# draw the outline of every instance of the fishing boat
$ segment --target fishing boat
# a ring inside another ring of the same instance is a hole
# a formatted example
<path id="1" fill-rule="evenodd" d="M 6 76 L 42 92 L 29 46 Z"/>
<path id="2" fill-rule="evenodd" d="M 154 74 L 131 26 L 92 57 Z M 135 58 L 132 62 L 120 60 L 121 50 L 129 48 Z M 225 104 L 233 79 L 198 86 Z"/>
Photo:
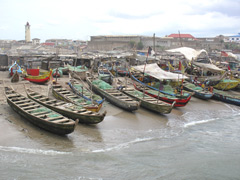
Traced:
<path id="1" fill-rule="evenodd" d="M 213 92 L 211 92 L 207 89 L 205 89 L 201 87 L 188 82 L 184 82 L 183 84 L 183 88 L 188 91 L 190 92 L 194 92 L 193 96 L 197 97 L 198 98 L 206 100 L 212 98 L 213 94 Z"/>
<path id="2" fill-rule="evenodd" d="M 186 105 L 190 100 L 191 99 L 192 93 L 185 93 L 180 90 L 178 93 L 168 93 L 165 91 L 160 90 L 160 88 L 155 88 L 145 83 L 144 83 L 138 79 L 133 75 L 132 71 L 130 71 L 130 76 L 133 80 L 133 84 L 136 89 L 155 98 L 156 98 L 171 104 L 175 101 L 174 107 L 182 107 Z M 174 74 L 173 76 L 175 76 Z"/>
<path id="3" fill-rule="evenodd" d="M 106 110 L 105 112 L 101 114 L 96 112 L 89 111 L 86 109 L 80 106 L 74 105 L 76 104 L 69 103 L 62 101 L 54 99 L 52 99 L 48 97 L 38 93 L 32 90 L 28 89 L 26 89 L 27 94 L 29 98 L 48 108 L 61 114 L 65 116 L 74 120 L 79 120 L 79 123 L 88 124 L 96 124 L 102 122 L 106 114 Z"/>
<path id="4" fill-rule="evenodd" d="M 83 85 L 83 84 L 76 81 L 74 80 L 70 80 L 72 81 L 68 82 L 69 87 L 71 88 L 74 93 L 88 101 L 91 101 L 95 102 L 99 105 L 103 104 L 103 103 L 105 99 L 98 95 L 94 93 L 88 88 Z"/>
<path id="5" fill-rule="evenodd" d="M 141 102 L 140 106 L 149 110 L 163 114 L 167 114 L 171 112 L 173 107 L 175 103 L 175 101 L 172 105 L 165 102 L 152 97 L 139 91 L 134 89 L 135 88 L 123 87 L 121 90 L 122 92 L 131 97 L 137 100 L 137 101 Z"/>
<path id="6" fill-rule="evenodd" d="M 91 85 L 93 90 L 93 91 L 103 97 L 111 103 L 125 110 L 129 111 L 133 111 L 137 110 L 140 105 L 141 104 L 137 101 L 126 95 L 120 91 L 114 88 L 109 84 L 104 81 L 98 79 L 94 79 L 88 76 L 86 80 L 90 87 Z"/>
<path id="7" fill-rule="evenodd" d="M 86 73 L 88 69 L 86 66 L 75 66 L 67 65 L 68 69 L 70 74 L 73 78 L 78 79 L 86 80 Z"/>
<path id="8" fill-rule="evenodd" d="M 114 67 L 115 73 L 116 76 L 120 76 L 124 77 L 125 76 L 129 76 L 129 72 L 127 68 L 119 66 L 115 66 L 117 67 Z"/>
<path id="9" fill-rule="evenodd" d="M 56 134 L 63 135 L 73 132 L 78 122 L 78 120 L 74 121 L 44 106 L 16 92 L 11 88 L 7 87 L 5 87 L 5 94 L 8 103 L 12 109 L 25 118 L 35 125 L 43 129 Z"/>
<path id="10" fill-rule="evenodd" d="M 236 88 L 238 86 L 239 82 L 238 80 L 224 79 L 222 79 L 219 83 L 212 87 L 216 88 L 214 89 L 223 90 L 230 90 Z"/>
<path id="11" fill-rule="evenodd" d="M 181 95 L 179 98 L 175 96 L 173 96 L 166 94 L 161 93 L 160 91 L 149 88 L 143 83 L 135 82 L 133 82 L 134 87 L 139 91 L 140 91 L 148 95 L 157 99 L 161 100 L 170 104 L 173 104 L 174 102 L 174 107 L 182 107 L 186 106 L 189 101 L 190 101 L 191 97 L 191 95 L 186 98 L 181 98 Z"/>
<path id="12" fill-rule="evenodd" d="M 177 98 L 186 99 L 190 96 L 191 96 L 191 93 L 180 91 L 175 92 L 175 91 L 170 85 L 166 86 L 166 88 L 162 87 L 165 89 L 160 88 L 160 84 L 164 84 L 159 82 L 161 81 L 174 80 L 179 80 L 181 79 L 182 81 L 187 78 L 185 75 L 172 73 L 171 72 L 167 72 L 163 70 L 155 63 L 153 64 L 149 64 L 137 66 L 133 66 L 131 70 L 130 71 L 130 77 L 134 80 L 138 82 L 143 84 L 149 88 L 154 90 L 159 91 L 164 94 L 172 96 L 176 96 Z M 159 87 L 153 86 L 152 84 L 152 80 L 156 85 L 158 81 L 158 83 Z M 142 72 L 144 75 L 144 76 L 141 74 Z M 147 83 L 146 81 L 147 79 Z"/>
<path id="13" fill-rule="evenodd" d="M 101 65 L 98 69 L 98 77 L 99 79 L 104 81 L 110 84 L 114 83 L 113 82 L 113 76 L 111 72 L 106 68 L 102 66 Z"/>
<path id="14" fill-rule="evenodd" d="M 38 69 L 33 69 L 35 70 L 37 70 L 35 71 L 39 73 L 30 74 L 26 72 L 23 73 L 23 77 L 24 79 L 34 83 L 42 84 L 47 83 L 50 79 L 52 75 L 52 70 L 48 71 L 45 71 L 43 72 Z"/>
<path id="15" fill-rule="evenodd" d="M 55 98 L 57 98 L 57 99 L 72 103 L 76 105 L 80 106 L 90 111 L 97 112 L 101 109 L 102 105 L 103 104 L 98 105 L 98 104 L 88 100 L 83 99 L 85 98 L 80 97 L 69 90 L 68 90 L 60 85 L 53 85 L 52 88 L 52 92 Z"/>
<path id="16" fill-rule="evenodd" d="M 235 95 L 228 93 L 230 92 L 215 89 L 214 88 L 213 93 L 214 93 L 213 98 L 214 99 L 225 102 L 230 104 L 234 104 L 235 105 L 240 106 L 240 97 L 239 95 Z"/>
<path id="17" fill-rule="evenodd" d="M 9 67 L 9 71 L 10 77 L 14 74 L 15 74 L 16 71 L 19 75 L 20 74 L 22 73 L 22 67 L 21 69 L 20 65 L 17 64 L 15 60 L 14 64 L 13 64 Z"/>

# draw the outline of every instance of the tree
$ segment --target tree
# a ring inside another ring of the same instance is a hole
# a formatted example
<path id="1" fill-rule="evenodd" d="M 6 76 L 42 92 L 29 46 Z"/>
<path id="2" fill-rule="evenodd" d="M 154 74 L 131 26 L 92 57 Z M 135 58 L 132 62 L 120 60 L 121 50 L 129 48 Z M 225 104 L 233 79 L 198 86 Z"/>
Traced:
<path id="1" fill-rule="evenodd" d="M 131 41 L 129 42 L 130 48 L 134 48 L 134 47 L 136 43 L 135 41 Z"/>
<path id="2" fill-rule="evenodd" d="M 137 47 L 138 50 L 142 50 L 143 48 L 144 47 L 142 42 L 140 42 L 142 41 L 138 42 Z"/>

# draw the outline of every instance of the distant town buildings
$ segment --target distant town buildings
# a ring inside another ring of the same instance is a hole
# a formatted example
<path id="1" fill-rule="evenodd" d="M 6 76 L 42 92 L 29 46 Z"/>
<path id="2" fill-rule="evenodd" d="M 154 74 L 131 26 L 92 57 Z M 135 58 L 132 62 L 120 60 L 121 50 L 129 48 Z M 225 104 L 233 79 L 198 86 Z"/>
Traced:
<path id="1" fill-rule="evenodd" d="M 231 42 L 235 42 L 240 43 L 240 33 L 236 34 L 238 35 L 228 36 L 229 39 L 227 39 Z"/>

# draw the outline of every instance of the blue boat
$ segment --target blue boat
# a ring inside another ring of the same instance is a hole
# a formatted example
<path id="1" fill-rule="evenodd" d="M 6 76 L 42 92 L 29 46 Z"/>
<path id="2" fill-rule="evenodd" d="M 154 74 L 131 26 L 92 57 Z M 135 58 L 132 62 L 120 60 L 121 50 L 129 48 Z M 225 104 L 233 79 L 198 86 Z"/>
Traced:
<path id="1" fill-rule="evenodd" d="M 69 87 L 71 88 L 73 92 L 79 96 L 84 98 L 87 101 L 91 101 L 95 102 L 99 105 L 103 104 L 103 103 L 105 99 L 100 96 L 93 93 L 81 84 L 77 82 L 73 82 L 73 84 L 70 80 L 70 82 L 68 82 Z"/>
<path id="2" fill-rule="evenodd" d="M 16 60 L 14 64 L 10 66 L 9 71 L 11 77 L 14 73 L 15 75 L 15 71 L 16 72 L 20 74 L 22 73 L 22 68 L 21 70 L 20 64 L 19 66 L 16 62 Z"/>
<path id="3" fill-rule="evenodd" d="M 183 89 L 184 89 L 190 92 L 194 92 L 193 96 L 197 97 L 198 98 L 206 100 L 212 98 L 213 96 L 213 92 L 211 92 L 207 89 L 203 89 L 202 87 L 194 85 L 194 84 L 186 82 L 184 82 L 183 85 Z"/>
<path id="4" fill-rule="evenodd" d="M 214 99 L 225 102 L 230 104 L 234 104 L 235 105 L 240 106 L 240 96 L 236 95 L 233 95 L 228 92 L 220 90 L 218 90 L 214 89 L 213 92 L 214 93 L 213 98 Z"/>

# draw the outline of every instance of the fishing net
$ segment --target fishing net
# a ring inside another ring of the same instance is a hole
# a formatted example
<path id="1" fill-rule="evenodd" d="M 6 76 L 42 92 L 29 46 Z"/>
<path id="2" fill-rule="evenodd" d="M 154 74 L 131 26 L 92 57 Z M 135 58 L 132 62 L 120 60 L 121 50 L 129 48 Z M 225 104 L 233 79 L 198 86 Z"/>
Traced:
<path id="1" fill-rule="evenodd" d="M 31 111 L 31 113 L 35 113 L 46 112 L 51 112 L 51 110 L 47 108 L 41 107 L 43 108 L 38 108 Z"/>
<path id="2" fill-rule="evenodd" d="M 94 80 L 92 83 L 97 86 L 101 89 L 105 90 L 108 89 L 113 89 L 113 87 L 104 81 L 100 80 Z"/>

